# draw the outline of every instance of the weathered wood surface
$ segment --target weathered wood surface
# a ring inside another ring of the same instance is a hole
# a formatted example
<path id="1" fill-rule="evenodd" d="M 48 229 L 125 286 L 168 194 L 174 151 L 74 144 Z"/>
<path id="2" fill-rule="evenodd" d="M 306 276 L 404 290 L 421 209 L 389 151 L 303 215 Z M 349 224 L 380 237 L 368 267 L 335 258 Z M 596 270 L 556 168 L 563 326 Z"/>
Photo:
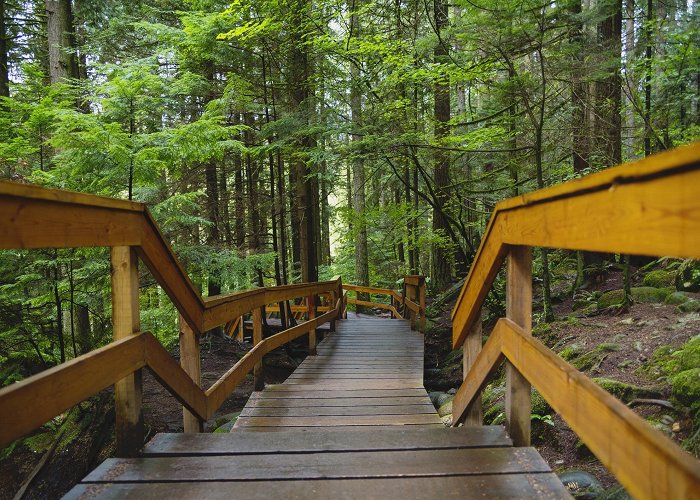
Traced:
<path id="1" fill-rule="evenodd" d="M 326 499 L 390 498 L 419 499 L 451 498 L 464 499 L 479 498 L 502 499 L 525 498 L 551 499 L 570 498 L 555 474 L 528 474 L 437 477 L 303 480 L 214 482 L 134 483 L 103 483 L 78 485 L 64 498 L 69 499 L 147 499 L 161 500 L 167 498 L 205 498 L 215 500 L 228 500 L 238 498 L 268 500 L 273 493 L 276 498 L 303 500 L 311 498 Z"/>
<path id="2" fill-rule="evenodd" d="M 444 428 L 422 385 L 423 349 L 422 336 L 411 331 L 407 320 L 338 320 L 336 331 L 319 344 L 317 356 L 309 356 L 288 380 L 253 394 L 230 434 L 159 434 L 146 446 L 140 459 L 109 459 L 89 475 L 66 498 L 107 498 L 200 497 L 333 498 L 420 497 L 439 494 L 461 498 L 470 496 L 568 498 L 566 490 L 534 448 L 515 448 L 502 427 Z"/>
<path id="3" fill-rule="evenodd" d="M 456 422 L 464 415 L 475 396 L 486 384 L 491 374 L 505 357 L 529 381 L 607 468 L 614 474 L 631 495 L 640 498 L 695 498 L 700 490 L 700 463 L 658 431 L 654 429 L 641 417 L 550 350 L 511 320 L 500 319 L 465 382 L 458 391 L 453 402 L 453 413 Z"/>
<path id="4" fill-rule="evenodd" d="M 234 428 L 261 427 L 294 428 L 301 427 L 435 425 L 441 423 L 422 386 L 423 364 L 423 336 L 410 331 L 408 321 L 380 319 L 354 319 L 336 322 L 336 332 L 329 335 L 317 345 L 317 355 L 307 357 L 297 370 L 282 384 L 269 387 L 264 392 L 256 392 L 244 409 Z M 421 403 L 383 404 L 383 397 L 403 397 L 406 390 L 412 390 L 411 396 L 420 398 Z M 259 406 L 258 402 L 280 394 L 284 394 L 285 398 L 276 398 L 274 406 Z M 304 407 L 292 402 L 287 408 L 288 401 L 298 401 L 299 391 L 306 395 Z M 309 395 L 315 402 L 315 406 L 309 405 Z M 383 390 L 380 396 L 369 392 Z"/>
<path id="5" fill-rule="evenodd" d="M 483 237 L 472 267 L 453 311 L 453 347 L 460 347 L 477 315 L 511 245 L 520 245 L 642 255 L 700 258 L 700 199 L 696 193 L 696 186 L 700 185 L 700 141 L 685 146 L 549 188 L 526 194 L 498 203 Z"/>

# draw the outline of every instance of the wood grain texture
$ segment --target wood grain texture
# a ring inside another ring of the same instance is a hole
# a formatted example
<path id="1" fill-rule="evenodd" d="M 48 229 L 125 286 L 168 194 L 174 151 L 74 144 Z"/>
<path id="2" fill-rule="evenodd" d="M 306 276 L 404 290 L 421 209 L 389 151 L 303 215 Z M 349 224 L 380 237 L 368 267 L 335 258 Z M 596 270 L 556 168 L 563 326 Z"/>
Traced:
<path id="1" fill-rule="evenodd" d="M 49 420 L 67 410 L 79 402 L 108 387 L 133 372 L 135 368 L 144 367 L 144 335 L 129 336 L 55 367 L 49 369 L 0 390 L 0 408 L 2 408 L 2 425 L 0 425 L 0 448 L 4 448 L 16 439 L 42 425 Z"/>
<path id="2" fill-rule="evenodd" d="M 277 433 L 237 432 L 218 435 L 214 434 L 206 434 L 194 436 L 177 433 L 156 435 L 143 450 L 143 456 L 179 456 L 269 454 L 284 453 L 319 453 L 335 451 L 378 451 L 432 449 L 508 447 L 512 445 L 502 426 L 484 426 L 467 430 L 463 428 L 430 428 L 418 426 L 384 427 L 380 433 L 373 429 L 367 430 L 363 427 L 350 428 L 342 431 L 319 429 L 313 430 L 313 439 L 310 439 L 309 431 L 288 429 Z"/>
<path id="3" fill-rule="evenodd" d="M 134 249 L 130 247 L 118 246 L 111 248 L 112 313 L 114 341 L 139 334 L 140 328 L 139 280 L 138 273 L 138 258 Z M 135 457 L 144 443 L 145 435 L 142 408 L 142 374 L 140 369 L 134 369 L 128 365 L 130 373 L 114 383 L 116 456 L 123 457 Z"/>
<path id="4" fill-rule="evenodd" d="M 233 460 L 225 456 L 165 457 L 154 457 L 146 459 L 108 459 L 85 478 L 83 482 L 186 481 L 217 481 L 297 479 L 361 478 L 378 477 L 439 476 L 550 472 L 548 465 L 533 448 L 480 448 L 339 452 L 324 452 L 321 457 L 314 454 L 247 455 L 245 460 Z"/>
<path id="5" fill-rule="evenodd" d="M 180 363 L 183 370 L 190 378 L 196 386 L 201 387 L 201 368 L 200 345 L 200 338 L 187 323 L 181 314 L 179 319 Z M 191 412 L 187 407 L 183 407 L 183 428 L 185 433 L 203 432 L 203 420 Z"/>
<path id="6" fill-rule="evenodd" d="M 700 142 L 692 144 L 550 188 L 500 202 L 493 213 L 469 274 L 452 314 L 454 348 L 461 346 L 470 326 L 476 318 L 476 311 L 480 308 L 510 245 L 521 245 L 658 256 L 663 255 L 700 258 L 700 199 L 696 196 L 694 186 L 700 185 Z"/>
<path id="7" fill-rule="evenodd" d="M 487 381 L 487 375 L 503 355 L 519 370 L 553 408 L 570 426 L 607 469 L 611 471 L 632 496 L 640 498 L 692 498 L 700 489 L 700 463 L 659 432 L 649 426 L 646 421 L 523 330 L 509 319 L 500 319 L 468 377 L 469 383 L 460 387 L 453 402 L 455 421 L 460 418 L 476 392 L 475 387 L 483 387 Z"/>
<path id="8" fill-rule="evenodd" d="M 81 498 L 159 500 L 166 498 L 206 498 L 214 500 L 227 500 L 239 498 L 268 500 L 273 492 L 275 497 L 293 500 L 324 499 L 354 500 L 360 498 L 395 498 L 432 500 L 436 498 L 474 499 L 479 498 L 501 499 L 524 498 L 555 499 L 567 499 L 571 498 L 560 480 L 552 473 L 465 476 L 454 476 L 354 479 L 217 482 L 195 483 L 187 482 L 165 483 L 103 483 L 78 485 L 63 498 L 71 500 Z"/>

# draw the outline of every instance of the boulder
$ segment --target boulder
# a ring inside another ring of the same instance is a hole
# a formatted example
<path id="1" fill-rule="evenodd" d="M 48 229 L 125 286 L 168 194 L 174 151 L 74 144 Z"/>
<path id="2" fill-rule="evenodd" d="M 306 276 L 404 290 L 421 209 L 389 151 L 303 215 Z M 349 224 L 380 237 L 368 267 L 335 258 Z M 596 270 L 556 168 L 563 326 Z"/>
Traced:
<path id="1" fill-rule="evenodd" d="M 599 497 L 604 491 L 602 484 L 593 476 L 585 471 L 577 470 L 569 470 L 559 474 L 559 478 L 573 496 L 578 499 L 594 499 Z"/>
<path id="2" fill-rule="evenodd" d="M 675 287 L 676 273 L 670 271 L 662 270 L 657 270 L 649 272 L 644 278 L 643 281 L 643 285 L 648 287 L 661 288 Z"/>

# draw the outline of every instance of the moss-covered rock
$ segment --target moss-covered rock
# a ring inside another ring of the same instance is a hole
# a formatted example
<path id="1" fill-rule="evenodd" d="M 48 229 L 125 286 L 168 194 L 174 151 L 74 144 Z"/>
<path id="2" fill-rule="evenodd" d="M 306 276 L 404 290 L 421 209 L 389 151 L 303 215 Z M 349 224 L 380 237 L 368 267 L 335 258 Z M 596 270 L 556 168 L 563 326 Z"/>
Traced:
<path id="1" fill-rule="evenodd" d="M 438 414 L 440 417 L 444 417 L 452 414 L 453 402 L 454 401 L 450 400 L 448 401 L 438 408 Z"/>
<path id="2" fill-rule="evenodd" d="M 661 390 L 657 387 L 642 387 L 629 384 L 612 379 L 600 377 L 592 380 L 608 392 L 624 402 L 628 402 L 634 399 L 641 398 L 656 398 L 661 397 Z"/>
<path id="3" fill-rule="evenodd" d="M 636 302 L 647 303 L 663 303 L 667 296 L 674 292 L 675 290 L 668 288 L 659 288 L 645 286 L 641 287 L 632 287 L 632 297 Z"/>
<path id="4" fill-rule="evenodd" d="M 671 377 L 670 380 L 672 387 L 672 394 L 675 399 L 684 404 L 689 406 L 694 409 L 700 409 L 700 366 L 689 370 L 685 370 Z"/>
<path id="5" fill-rule="evenodd" d="M 623 303 L 624 297 L 624 290 L 620 289 L 606 292 L 599 298 L 597 304 L 599 309 L 606 309 L 611 307 L 618 306 Z"/>
<path id="6" fill-rule="evenodd" d="M 678 350 L 672 353 L 668 368 L 671 372 L 680 372 L 696 368 L 700 368 L 700 335 L 691 339 Z"/>
<path id="7" fill-rule="evenodd" d="M 689 300 L 683 303 L 678 306 L 678 309 L 682 312 L 687 313 L 696 312 L 700 312 L 700 300 Z"/>
<path id="8" fill-rule="evenodd" d="M 584 352 L 584 349 L 582 345 L 577 343 L 575 343 L 568 346 L 558 353 L 564 360 L 569 361 L 573 360 Z"/>
<path id="9" fill-rule="evenodd" d="M 650 271 L 644 278 L 643 281 L 643 285 L 645 286 L 657 288 L 668 288 L 672 287 L 675 288 L 675 283 L 676 273 L 671 271 L 661 270 Z"/>
<path id="10" fill-rule="evenodd" d="M 550 415 L 553 411 L 551 407 L 547 401 L 542 397 L 540 393 L 533 388 L 531 397 L 532 405 L 531 413 L 537 415 Z"/>
<path id="11" fill-rule="evenodd" d="M 689 299 L 686 292 L 675 292 L 668 295 L 664 301 L 664 303 L 672 305 L 678 305 L 687 302 Z"/>
<path id="12" fill-rule="evenodd" d="M 619 350 L 619 345 L 612 343 L 602 343 L 595 348 L 573 359 L 572 364 L 578 369 L 582 371 L 590 370 L 599 367 L 603 360 L 607 357 L 609 353 Z"/>

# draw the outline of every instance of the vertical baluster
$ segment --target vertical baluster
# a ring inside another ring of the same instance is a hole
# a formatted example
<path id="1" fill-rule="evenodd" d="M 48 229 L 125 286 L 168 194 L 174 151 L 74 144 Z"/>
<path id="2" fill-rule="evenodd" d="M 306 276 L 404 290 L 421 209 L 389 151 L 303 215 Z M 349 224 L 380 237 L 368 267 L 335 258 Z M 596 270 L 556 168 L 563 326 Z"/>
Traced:
<path id="1" fill-rule="evenodd" d="M 179 319 L 180 363 L 184 371 L 190 376 L 197 386 L 201 386 L 201 363 L 199 334 L 195 332 L 180 314 Z M 183 408 L 183 425 L 185 433 L 194 433 L 203 432 L 203 421 L 184 407 Z"/>
<path id="2" fill-rule="evenodd" d="M 478 355 L 482 348 L 482 331 L 481 312 L 478 313 L 477 319 L 470 329 L 463 345 L 463 378 L 466 379 L 468 372 L 474 364 Z M 464 421 L 464 426 L 479 426 L 483 424 L 483 418 L 481 400 L 481 394 L 474 401 L 466 414 Z"/>
<path id="3" fill-rule="evenodd" d="M 532 318 L 532 251 L 530 247 L 515 246 L 510 249 L 507 267 L 506 314 L 509 319 L 521 326 L 527 334 L 531 334 Z M 515 446 L 530 446 L 531 397 L 531 387 L 528 381 L 508 362 L 506 368 L 506 394 L 505 411 L 507 428 Z"/>
<path id="4" fill-rule="evenodd" d="M 418 291 L 419 292 L 420 318 L 420 329 L 423 333 L 425 331 L 426 323 L 426 316 L 425 312 L 426 304 L 425 277 L 421 277 L 420 283 Z"/>
<path id="5" fill-rule="evenodd" d="M 113 339 L 118 340 L 140 332 L 140 317 L 137 257 L 135 250 L 129 247 L 121 246 L 111 248 L 112 299 L 113 315 Z M 142 374 L 140 369 L 115 383 L 116 445 L 116 457 L 133 457 L 137 455 L 144 442 L 144 428 L 142 412 Z"/>
<path id="6" fill-rule="evenodd" d="M 253 333 L 253 342 L 254 346 L 258 345 L 262 340 L 262 315 L 261 308 L 256 308 L 252 310 Z M 263 367 L 263 361 L 261 358 L 260 362 L 255 365 L 254 370 L 254 388 L 256 391 L 260 391 L 264 389 Z"/>
<path id="7" fill-rule="evenodd" d="M 313 320 L 316 316 L 316 304 L 315 297 L 313 294 L 306 297 L 307 305 L 308 321 Z M 314 328 L 309 331 L 308 335 L 309 345 L 309 355 L 316 355 L 316 329 Z"/>

